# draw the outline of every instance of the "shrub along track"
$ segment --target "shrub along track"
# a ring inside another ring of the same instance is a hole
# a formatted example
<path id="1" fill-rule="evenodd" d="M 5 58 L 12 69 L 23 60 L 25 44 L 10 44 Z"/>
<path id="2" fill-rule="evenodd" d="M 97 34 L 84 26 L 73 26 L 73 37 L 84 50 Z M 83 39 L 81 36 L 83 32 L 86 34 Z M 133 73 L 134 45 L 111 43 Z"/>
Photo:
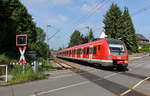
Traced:
<path id="1" fill-rule="evenodd" d="M 57 58 L 53 57 L 55 58 L 53 58 L 55 62 L 60 63 L 62 63 L 71 67 L 69 69 L 75 73 L 79 75 L 93 83 L 94 83 L 99 86 L 104 88 L 105 89 L 113 93 L 118 96 L 147 96 L 146 94 L 139 92 L 135 90 L 134 90 L 138 85 L 147 80 L 150 81 L 150 78 L 145 76 L 140 75 L 126 72 L 113 72 L 117 74 L 114 74 L 114 75 L 119 74 L 120 74 L 136 78 L 141 79 L 143 79 L 131 88 L 118 84 L 112 81 L 108 80 L 105 78 L 103 78 L 92 73 L 91 72 L 95 69 L 86 70 L 81 67 L 84 66 L 73 62 L 68 61 Z M 110 74 L 108 77 L 111 76 Z M 113 73 L 112 75 L 113 77 Z"/>

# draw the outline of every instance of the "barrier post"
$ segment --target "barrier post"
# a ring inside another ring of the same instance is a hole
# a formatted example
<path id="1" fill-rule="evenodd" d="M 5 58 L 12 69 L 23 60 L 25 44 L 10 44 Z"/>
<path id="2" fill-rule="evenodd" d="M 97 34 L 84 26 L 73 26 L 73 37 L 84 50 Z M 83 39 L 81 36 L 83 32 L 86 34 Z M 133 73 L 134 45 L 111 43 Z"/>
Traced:
<path id="1" fill-rule="evenodd" d="M 6 78 L 5 80 L 7 83 L 8 79 L 8 65 L 6 65 Z"/>

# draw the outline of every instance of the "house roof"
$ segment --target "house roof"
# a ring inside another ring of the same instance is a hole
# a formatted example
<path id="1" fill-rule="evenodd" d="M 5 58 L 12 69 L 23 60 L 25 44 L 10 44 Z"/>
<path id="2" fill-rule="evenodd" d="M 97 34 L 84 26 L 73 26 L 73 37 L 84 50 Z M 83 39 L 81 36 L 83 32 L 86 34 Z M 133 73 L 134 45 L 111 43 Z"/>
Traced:
<path id="1" fill-rule="evenodd" d="M 139 40 L 143 40 L 150 41 L 146 38 L 141 34 L 136 34 L 136 38 Z"/>

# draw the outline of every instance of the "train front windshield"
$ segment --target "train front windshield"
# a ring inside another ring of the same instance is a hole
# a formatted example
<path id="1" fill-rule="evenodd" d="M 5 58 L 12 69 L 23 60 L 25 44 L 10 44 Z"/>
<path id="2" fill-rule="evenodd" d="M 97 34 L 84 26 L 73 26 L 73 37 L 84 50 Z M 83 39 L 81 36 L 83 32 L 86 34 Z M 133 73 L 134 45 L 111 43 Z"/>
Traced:
<path id="1" fill-rule="evenodd" d="M 125 50 L 124 45 L 122 44 L 109 44 L 110 50 L 112 52 L 124 52 Z"/>
<path id="2" fill-rule="evenodd" d="M 119 55 L 123 56 L 127 54 L 126 53 L 125 47 L 123 42 L 119 40 L 110 39 L 108 40 L 107 40 L 110 50 L 110 51 L 112 54 L 113 55 Z"/>

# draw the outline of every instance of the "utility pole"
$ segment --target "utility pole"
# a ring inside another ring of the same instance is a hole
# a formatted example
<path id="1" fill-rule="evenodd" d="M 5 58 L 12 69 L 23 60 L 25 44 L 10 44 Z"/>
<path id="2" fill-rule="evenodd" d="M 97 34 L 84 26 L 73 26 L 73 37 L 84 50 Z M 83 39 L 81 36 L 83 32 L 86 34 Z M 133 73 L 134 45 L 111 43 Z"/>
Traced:
<path id="1" fill-rule="evenodd" d="M 48 37 L 48 27 L 51 27 L 51 25 L 47 24 L 46 28 L 47 26 L 47 30 L 46 37 L 48 46 L 47 57 L 47 64 L 48 62 L 49 50 L 49 44 L 48 40 L 49 42 Z"/>

